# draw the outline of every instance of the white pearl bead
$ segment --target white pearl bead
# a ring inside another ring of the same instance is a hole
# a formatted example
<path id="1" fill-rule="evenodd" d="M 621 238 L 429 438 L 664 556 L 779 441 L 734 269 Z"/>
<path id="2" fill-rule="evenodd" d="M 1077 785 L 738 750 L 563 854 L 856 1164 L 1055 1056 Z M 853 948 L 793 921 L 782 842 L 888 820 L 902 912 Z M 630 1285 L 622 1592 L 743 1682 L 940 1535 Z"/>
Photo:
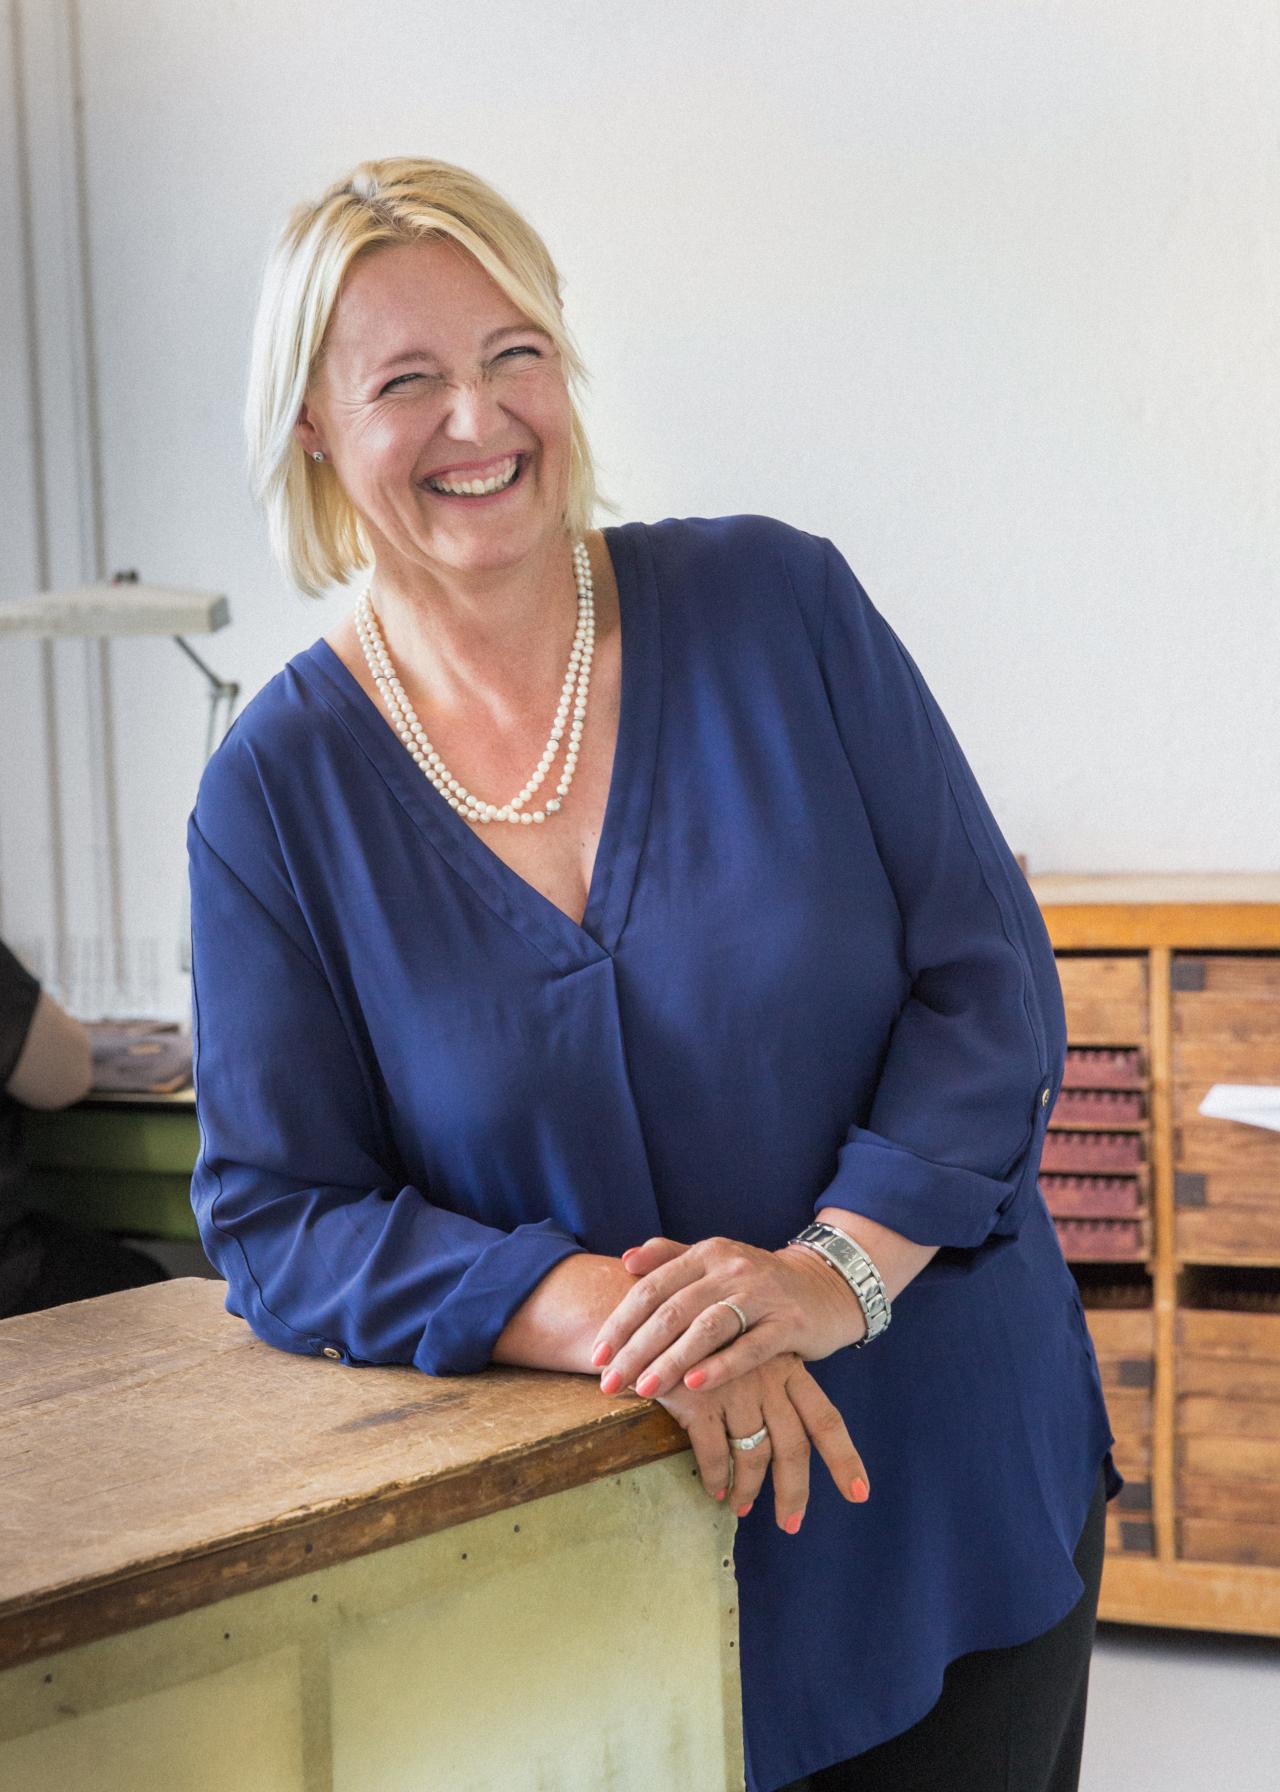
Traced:
<path id="1" fill-rule="evenodd" d="M 363 592 L 356 606 L 355 627 L 373 681 L 392 723 L 413 759 L 446 802 L 467 819 L 484 823 L 494 818 L 514 824 L 539 824 L 558 811 L 572 781 L 587 705 L 595 630 L 594 595 L 589 556 L 583 541 L 572 544 L 578 619 L 565 677 L 548 740 L 532 777 L 515 798 L 500 807 L 477 798 L 451 774 L 429 740 L 409 702 L 379 628 L 371 601 L 371 586 Z M 573 717 L 557 796 L 536 811 L 521 810 L 542 784 L 564 740 L 571 702 Z"/>

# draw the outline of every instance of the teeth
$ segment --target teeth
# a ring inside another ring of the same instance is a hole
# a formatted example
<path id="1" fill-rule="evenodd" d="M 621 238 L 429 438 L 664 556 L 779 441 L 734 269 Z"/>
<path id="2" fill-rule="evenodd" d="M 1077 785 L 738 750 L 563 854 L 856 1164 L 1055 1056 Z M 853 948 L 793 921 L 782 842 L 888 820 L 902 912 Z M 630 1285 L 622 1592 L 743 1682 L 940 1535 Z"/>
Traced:
<path id="1" fill-rule="evenodd" d="M 458 481 L 448 482 L 442 479 L 429 478 L 426 482 L 431 489 L 457 495 L 481 495 L 501 490 L 513 480 L 519 463 L 517 456 L 512 456 L 502 463 L 496 473 L 483 480 Z"/>

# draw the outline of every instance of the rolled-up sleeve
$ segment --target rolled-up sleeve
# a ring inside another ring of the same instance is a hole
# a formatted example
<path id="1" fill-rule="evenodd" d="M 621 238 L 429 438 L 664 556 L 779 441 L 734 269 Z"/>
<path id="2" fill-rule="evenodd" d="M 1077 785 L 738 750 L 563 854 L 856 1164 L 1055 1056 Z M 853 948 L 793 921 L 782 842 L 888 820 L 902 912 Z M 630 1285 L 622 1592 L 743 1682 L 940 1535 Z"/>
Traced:
<path id="1" fill-rule="evenodd" d="M 910 990 L 888 1037 L 878 1084 L 864 1124 L 851 1126 L 838 1154 L 836 1174 L 814 1207 L 839 1206 L 870 1217 L 918 1242 L 969 1251 L 1015 1237 L 1035 1196 L 1044 1134 L 1065 1066 L 1065 1017 L 1053 949 L 1037 905 L 949 726 L 914 661 L 833 544 L 819 537 L 825 560 L 825 597 L 819 657 L 830 706 L 900 913 Z"/>
<path id="2" fill-rule="evenodd" d="M 437 1375 L 483 1369 L 501 1329 L 550 1268 L 581 1247 L 567 1230 L 547 1218 L 506 1232 L 449 1209 L 403 1179 L 379 1118 L 375 1067 L 352 1036 L 296 907 L 291 911 L 283 868 L 256 839 L 262 823 L 212 774 L 189 824 L 195 1078 L 201 1144 L 190 1194 L 205 1252 L 228 1283 L 227 1306 L 269 1344 L 297 1353 L 330 1355 L 351 1363 L 405 1363 Z M 199 819 L 207 808 L 222 842 L 245 842 L 236 867 L 208 839 Z"/>

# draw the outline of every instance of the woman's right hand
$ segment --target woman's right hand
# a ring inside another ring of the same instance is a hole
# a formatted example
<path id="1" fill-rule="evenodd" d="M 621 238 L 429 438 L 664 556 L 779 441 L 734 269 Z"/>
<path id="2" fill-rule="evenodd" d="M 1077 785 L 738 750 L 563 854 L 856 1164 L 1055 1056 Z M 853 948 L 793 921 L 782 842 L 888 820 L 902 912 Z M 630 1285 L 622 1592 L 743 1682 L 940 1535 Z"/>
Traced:
<path id="1" fill-rule="evenodd" d="M 731 1497 L 739 1518 L 744 1516 L 758 1496 L 767 1471 L 772 1467 L 775 1515 L 778 1526 L 792 1535 L 799 1530 L 808 1501 L 811 1449 L 816 1447 L 844 1499 L 857 1504 L 869 1497 L 869 1476 L 841 1416 L 795 1353 L 784 1353 L 714 1390 L 694 1392 L 680 1384 L 656 1400 L 688 1434 L 705 1490 L 716 1499 Z M 752 1435 L 764 1424 L 770 1435 L 751 1451 L 730 1449 L 729 1438 Z"/>

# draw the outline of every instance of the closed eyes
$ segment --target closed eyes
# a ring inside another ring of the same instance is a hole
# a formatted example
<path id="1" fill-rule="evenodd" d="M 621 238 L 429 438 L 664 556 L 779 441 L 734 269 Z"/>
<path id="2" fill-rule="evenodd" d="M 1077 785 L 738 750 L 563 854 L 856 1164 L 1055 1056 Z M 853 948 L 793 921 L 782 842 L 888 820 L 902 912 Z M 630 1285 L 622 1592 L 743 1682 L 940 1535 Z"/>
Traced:
<path id="1" fill-rule="evenodd" d="M 399 388 L 411 381 L 439 377 L 418 372 L 412 372 L 397 376 L 385 384 L 380 391 L 380 396 Z M 510 355 L 528 354 L 540 359 L 542 355 L 540 350 L 529 345 L 517 345 L 504 351 L 494 359 L 500 361 Z"/>

